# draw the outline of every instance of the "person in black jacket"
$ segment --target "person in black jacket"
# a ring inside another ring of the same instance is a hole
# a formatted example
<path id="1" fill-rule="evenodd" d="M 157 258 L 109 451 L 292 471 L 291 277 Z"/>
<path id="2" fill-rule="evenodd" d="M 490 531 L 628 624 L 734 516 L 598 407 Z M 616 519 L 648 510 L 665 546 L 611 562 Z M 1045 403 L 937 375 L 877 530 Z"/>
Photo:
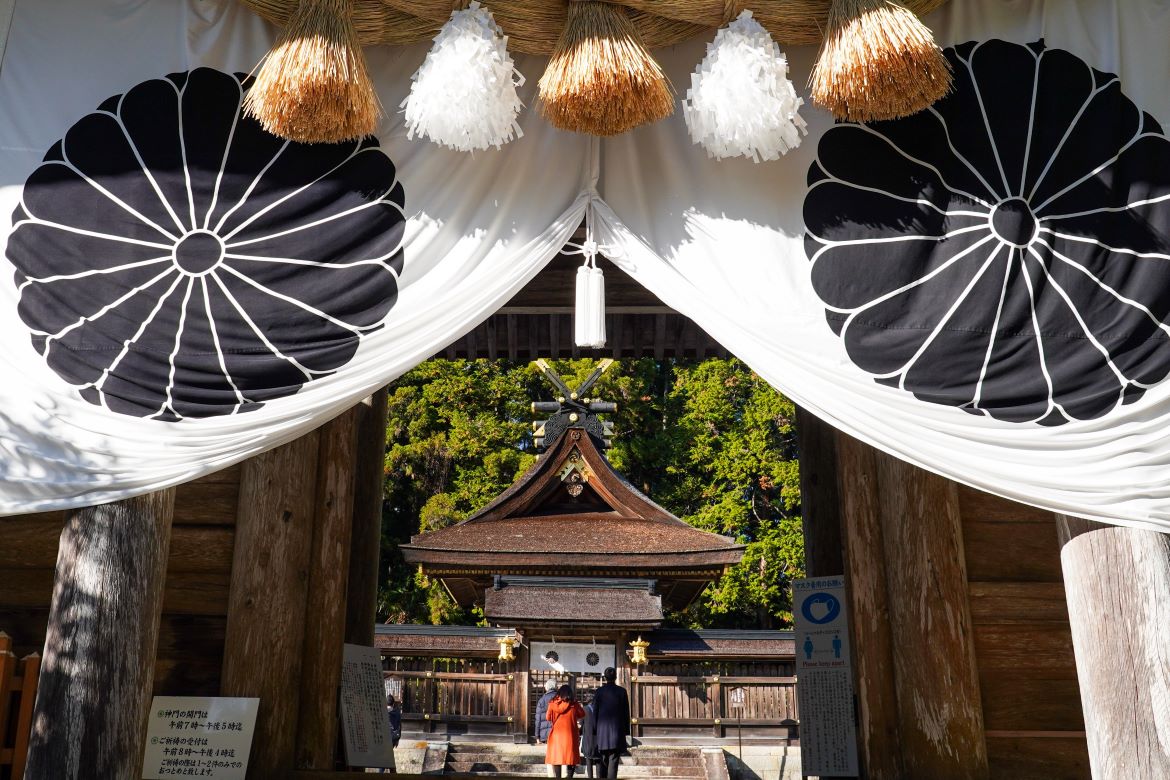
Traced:
<path id="1" fill-rule="evenodd" d="M 616 685 L 616 670 L 611 667 L 606 669 L 603 674 L 605 682 L 595 692 L 593 701 L 594 715 L 594 737 L 596 748 L 600 754 L 604 776 L 610 780 L 614 780 L 617 776 L 619 757 L 628 748 L 626 739 L 630 732 L 630 714 L 628 694 L 623 687 Z"/>

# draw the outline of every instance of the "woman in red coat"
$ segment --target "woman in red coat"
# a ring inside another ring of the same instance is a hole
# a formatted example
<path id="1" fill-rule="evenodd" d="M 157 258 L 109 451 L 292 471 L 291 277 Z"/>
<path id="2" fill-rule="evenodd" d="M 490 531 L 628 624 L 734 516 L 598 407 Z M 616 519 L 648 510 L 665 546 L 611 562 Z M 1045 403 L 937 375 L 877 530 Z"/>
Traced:
<path id="1" fill-rule="evenodd" d="M 546 754 L 546 763 L 553 767 L 555 777 L 561 777 L 561 766 L 567 767 L 567 777 L 573 777 L 576 765 L 580 762 L 578 721 L 586 715 L 580 703 L 575 700 L 571 687 L 567 684 L 561 686 L 547 708 L 546 718 L 550 725 Z"/>

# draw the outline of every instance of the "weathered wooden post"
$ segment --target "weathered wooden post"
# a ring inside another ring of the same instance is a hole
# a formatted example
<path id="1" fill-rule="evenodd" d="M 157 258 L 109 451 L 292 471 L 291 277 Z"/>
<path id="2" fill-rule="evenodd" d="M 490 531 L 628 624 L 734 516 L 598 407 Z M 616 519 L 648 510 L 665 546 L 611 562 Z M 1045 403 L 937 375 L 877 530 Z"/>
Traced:
<path id="1" fill-rule="evenodd" d="M 25 774 L 26 780 L 137 780 L 141 775 L 146 722 L 151 701 L 159 621 L 163 597 L 175 492 L 171 489 L 76 511 L 68 516 L 60 541 L 48 628 Z"/>
<path id="2" fill-rule="evenodd" d="M 345 642 L 369 646 L 373 644 L 380 556 L 385 450 L 386 444 L 387 391 L 384 387 L 357 405 L 357 439 L 353 478 L 354 484 L 352 542 L 347 590 Z"/>
<path id="3" fill-rule="evenodd" d="M 1108 526 L 1076 517 L 1058 515 L 1061 557 L 1092 775 L 1097 780 L 1170 777 L 1170 535 L 1130 528 Z"/>
<path id="4" fill-rule="evenodd" d="M 259 697 L 260 703 L 248 769 L 248 778 L 279 778 L 293 768 L 300 705 L 307 600 L 311 567 L 311 547 L 316 516 L 315 501 L 319 432 L 314 431 L 287 444 L 245 461 L 242 468 L 221 684 L 222 696 Z"/>

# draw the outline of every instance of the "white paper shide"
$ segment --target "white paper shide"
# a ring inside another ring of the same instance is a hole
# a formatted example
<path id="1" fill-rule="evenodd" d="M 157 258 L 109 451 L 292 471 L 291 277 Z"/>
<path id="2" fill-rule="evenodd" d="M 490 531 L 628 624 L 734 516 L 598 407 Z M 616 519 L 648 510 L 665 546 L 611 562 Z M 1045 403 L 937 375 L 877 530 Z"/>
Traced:
<path id="1" fill-rule="evenodd" d="M 714 40 L 708 44 L 706 56 L 692 75 L 690 88 L 682 104 L 684 118 L 692 140 L 703 147 L 710 157 L 718 159 L 741 156 L 757 161 L 776 159 L 799 145 L 807 126 L 797 112 L 803 103 L 788 76 L 787 60 L 767 31 L 745 10 L 731 23 L 717 31 Z"/>
<path id="2" fill-rule="evenodd" d="M 437 35 L 422 65 L 414 75 L 410 93 L 403 104 L 409 139 L 419 136 L 459 151 L 471 151 L 497 148 L 522 135 L 517 119 L 522 103 L 515 89 L 525 82 L 507 51 L 507 40 L 489 11 L 472 1 L 467 9 L 454 11 Z"/>

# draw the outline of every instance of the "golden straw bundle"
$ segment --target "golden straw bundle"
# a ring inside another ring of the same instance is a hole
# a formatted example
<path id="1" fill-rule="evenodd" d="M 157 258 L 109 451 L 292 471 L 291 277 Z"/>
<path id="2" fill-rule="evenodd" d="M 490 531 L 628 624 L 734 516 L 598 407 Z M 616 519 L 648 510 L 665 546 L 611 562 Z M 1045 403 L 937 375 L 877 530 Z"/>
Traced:
<path id="1" fill-rule="evenodd" d="M 837 118 L 861 122 L 887 120 L 911 115 L 927 108 L 951 89 L 951 68 L 928 28 L 907 8 L 892 0 L 831 0 L 827 32 L 810 80 L 811 97 L 815 102 L 831 111 Z"/>
<path id="2" fill-rule="evenodd" d="M 646 49 L 622 7 L 592 0 L 570 0 L 567 22 L 539 85 L 542 112 L 554 126 L 562 129 L 602 136 L 616 135 L 640 125 L 656 121 L 671 115 L 674 109 L 673 91 L 661 69 Z"/>
<path id="3" fill-rule="evenodd" d="M 267 131 L 289 140 L 308 143 L 331 143 L 359 138 L 370 134 L 376 129 L 380 108 L 355 31 L 351 14 L 352 0 L 301 0 L 273 49 L 269 52 L 245 100 L 245 113 L 256 118 Z"/>

